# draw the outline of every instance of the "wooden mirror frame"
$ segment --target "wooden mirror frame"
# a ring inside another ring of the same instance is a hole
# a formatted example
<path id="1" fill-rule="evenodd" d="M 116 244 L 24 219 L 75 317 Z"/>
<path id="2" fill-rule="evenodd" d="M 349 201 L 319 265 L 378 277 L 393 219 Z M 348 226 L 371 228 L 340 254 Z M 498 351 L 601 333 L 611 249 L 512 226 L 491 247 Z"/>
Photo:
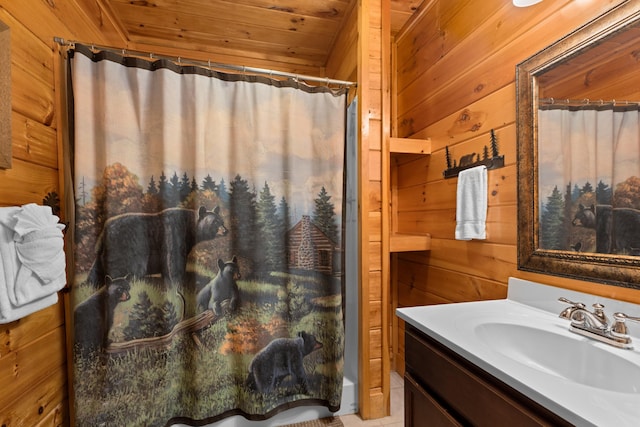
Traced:
<path id="1" fill-rule="evenodd" d="M 640 256 L 624 256 L 612 254 L 586 253 L 539 249 L 539 195 L 538 191 L 537 114 L 538 86 L 537 77 L 552 68 L 568 61 L 629 27 L 640 23 L 639 0 L 631 0 L 614 8 L 516 66 L 517 139 L 518 197 L 518 269 L 528 271 L 640 289 Z"/>

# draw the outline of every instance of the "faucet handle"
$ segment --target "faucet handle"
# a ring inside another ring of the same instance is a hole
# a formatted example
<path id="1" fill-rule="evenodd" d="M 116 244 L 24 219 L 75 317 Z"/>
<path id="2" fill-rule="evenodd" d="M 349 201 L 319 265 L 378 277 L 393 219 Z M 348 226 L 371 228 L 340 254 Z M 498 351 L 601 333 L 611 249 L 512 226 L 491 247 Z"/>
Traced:
<path id="1" fill-rule="evenodd" d="M 603 309 L 604 309 L 604 305 L 600 303 L 595 303 L 591 305 L 594 309 L 594 314 L 606 327 L 609 323 L 609 321 Z"/>
<path id="2" fill-rule="evenodd" d="M 628 329 L 626 324 L 626 320 L 632 320 L 630 321 L 640 322 L 640 317 L 629 316 L 621 312 L 617 312 L 613 314 L 614 321 L 615 321 L 611 329 L 612 334 L 615 336 L 624 336 L 624 337 L 628 336 Z"/>
<path id="3" fill-rule="evenodd" d="M 564 297 L 560 297 L 559 299 L 558 297 L 558 301 L 562 303 L 568 304 L 576 308 L 585 308 L 585 306 L 583 303 L 579 302 L 575 302 L 571 301 Z"/>
<path id="4" fill-rule="evenodd" d="M 567 319 L 574 321 L 584 321 L 584 315 L 581 313 L 575 313 L 575 318 L 573 317 L 576 310 L 581 310 L 585 308 L 585 304 L 579 302 L 575 302 L 571 301 L 564 297 L 561 297 L 557 300 L 562 303 L 569 304 L 570 306 L 564 309 L 559 315 L 560 318 Z"/>

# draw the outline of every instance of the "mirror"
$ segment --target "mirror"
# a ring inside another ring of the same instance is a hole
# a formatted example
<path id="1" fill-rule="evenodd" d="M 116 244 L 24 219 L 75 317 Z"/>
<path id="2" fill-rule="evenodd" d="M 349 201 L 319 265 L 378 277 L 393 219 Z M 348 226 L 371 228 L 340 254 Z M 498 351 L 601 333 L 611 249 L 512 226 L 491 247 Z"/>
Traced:
<path id="1" fill-rule="evenodd" d="M 640 289 L 640 12 L 634 0 L 620 5 L 516 66 L 518 162 L 518 269 Z"/>

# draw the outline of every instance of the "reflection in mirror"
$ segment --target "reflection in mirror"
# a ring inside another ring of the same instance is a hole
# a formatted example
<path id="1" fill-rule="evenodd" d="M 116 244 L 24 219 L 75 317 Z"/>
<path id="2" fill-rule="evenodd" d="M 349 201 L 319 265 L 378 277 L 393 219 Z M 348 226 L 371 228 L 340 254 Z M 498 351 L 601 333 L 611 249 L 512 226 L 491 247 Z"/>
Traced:
<path id="1" fill-rule="evenodd" d="M 518 260 L 520 269 L 604 282 L 640 288 L 640 14 L 635 1 L 621 5 L 517 66 L 518 108 L 518 148 L 519 231 Z"/>

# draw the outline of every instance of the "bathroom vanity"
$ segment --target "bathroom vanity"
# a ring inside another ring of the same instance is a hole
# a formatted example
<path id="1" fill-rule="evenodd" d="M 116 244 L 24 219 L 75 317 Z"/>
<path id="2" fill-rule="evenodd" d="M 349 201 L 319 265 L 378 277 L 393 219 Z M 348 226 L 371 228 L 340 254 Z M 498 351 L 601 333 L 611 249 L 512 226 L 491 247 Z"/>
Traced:
<path id="1" fill-rule="evenodd" d="M 633 426 L 640 418 L 640 351 L 639 324 L 629 324 L 629 333 L 637 349 L 620 349 L 569 331 L 570 322 L 557 316 L 567 306 L 558 302 L 560 297 L 582 302 L 589 308 L 595 303 L 604 304 L 606 313 L 640 314 L 640 306 L 512 278 L 510 278 L 508 299 L 397 309 L 398 316 L 406 321 L 405 352 L 405 426 L 494 426 L 498 425 L 531 426 L 607 426 Z"/>
<path id="2" fill-rule="evenodd" d="M 405 427 L 434 426 L 461 426 L 465 425 L 490 426 L 504 425 L 517 426 L 568 426 L 572 425 L 521 393 L 476 366 L 414 327 L 407 326 L 405 338 Z"/>

